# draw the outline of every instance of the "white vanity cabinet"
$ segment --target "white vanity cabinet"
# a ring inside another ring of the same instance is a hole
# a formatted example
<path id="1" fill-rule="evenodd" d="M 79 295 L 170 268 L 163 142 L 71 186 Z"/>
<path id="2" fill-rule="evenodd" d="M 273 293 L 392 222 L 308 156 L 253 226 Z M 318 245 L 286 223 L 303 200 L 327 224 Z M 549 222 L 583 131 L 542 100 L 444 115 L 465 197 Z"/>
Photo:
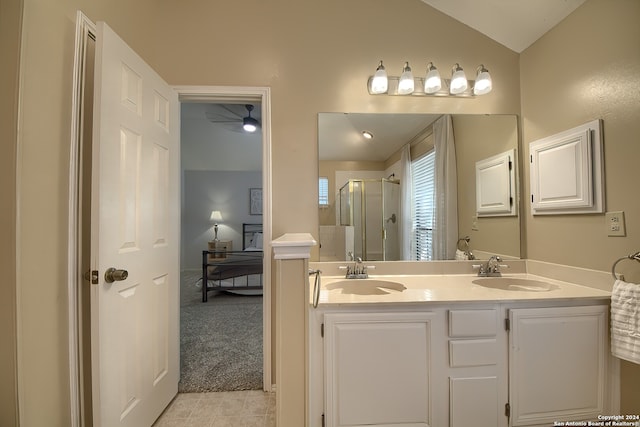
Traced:
<path id="1" fill-rule="evenodd" d="M 553 421 L 568 420 L 597 420 L 597 416 L 606 412 L 605 399 L 607 363 L 609 358 L 607 327 L 608 308 L 604 305 L 587 306 L 520 309 L 509 310 L 510 327 L 509 344 L 510 385 L 512 426 L 553 425 Z"/>
<path id="2" fill-rule="evenodd" d="M 432 395 L 441 391 L 432 387 L 431 378 L 434 368 L 432 358 L 435 313 L 430 312 L 405 312 L 401 313 L 329 313 L 324 316 L 325 398 L 325 426 L 330 427 L 357 426 L 391 426 L 426 427 L 433 426 Z"/>
<path id="3" fill-rule="evenodd" d="M 579 301 L 571 301 L 562 306 L 560 301 L 530 302 L 403 305 L 367 306 L 337 305 L 310 310 L 310 376 L 309 427 L 379 426 L 392 427 L 487 427 L 548 426 L 563 420 L 592 420 L 612 409 L 606 398 L 609 385 L 607 374 L 609 361 L 607 325 L 608 307 L 606 300 L 592 301 L 579 305 Z"/>

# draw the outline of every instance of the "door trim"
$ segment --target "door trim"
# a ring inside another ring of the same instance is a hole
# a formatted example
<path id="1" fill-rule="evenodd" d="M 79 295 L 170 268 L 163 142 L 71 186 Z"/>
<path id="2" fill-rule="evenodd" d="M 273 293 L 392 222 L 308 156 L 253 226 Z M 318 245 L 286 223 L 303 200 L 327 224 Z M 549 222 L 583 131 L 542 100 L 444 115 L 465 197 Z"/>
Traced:
<path id="1" fill-rule="evenodd" d="M 263 252 L 263 391 L 274 391 L 275 387 L 272 382 L 272 336 L 271 322 L 272 318 L 271 271 L 272 211 L 271 196 L 272 192 L 271 125 L 271 96 L 269 87 L 237 86 L 172 86 L 177 93 L 180 102 L 233 103 L 239 103 L 260 102 L 261 107 L 262 147 L 263 226 L 264 243 Z"/>
<path id="2" fill-rule="evenodd" d="M 78 427 L 84 424 L 82 419 L 85 406 L 83 388 L 83 376 L 86 369 L 83 365 L 80 331 L 81 325 L 81 310 L 79 298 L 80 289 L 83 284 L 80 262 L 81 240 L 82 236 L 80 230 L 82 225 L 80 213 L 81 208 L 80 185 L 81 150 L 83 126 L 83 107 L 87 38 L 96 38 L 96 26 L 88 17 L 78 10 L 76 14 L 76 23 L 72 90 L 70 158 L 69 175 L 69 198 L 67 275 L 68 279 L 67 289 L 68 309 L 69 358 L 70 392 L 70 427 Z"/>

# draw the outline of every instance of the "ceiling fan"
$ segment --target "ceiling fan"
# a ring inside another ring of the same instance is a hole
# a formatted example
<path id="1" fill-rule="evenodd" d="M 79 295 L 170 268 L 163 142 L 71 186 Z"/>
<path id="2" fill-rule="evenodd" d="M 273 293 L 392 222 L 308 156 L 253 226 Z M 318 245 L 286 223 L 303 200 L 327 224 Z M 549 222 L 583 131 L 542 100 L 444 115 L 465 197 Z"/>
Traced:
<path id="1" fill-rule="evenodd" d="M 229 124 L 232 126 L 231 130 L 242 131 L 249 133 L 254 133 L 260 126 L 260 122 L 255 118 L 250 115 L 254 109 L 254 105 L 249 104 L 243 105 L 247 112 L 245 117 L 242 110 L 238 111 L 237 104 L 226 105 L 222 104 L 210 105 L 211 108 L 206 111 L 205 115 L 208 120 L 213 123 L 218 123 Z M 241 124 L 241 126 L 236 125 Z"/>

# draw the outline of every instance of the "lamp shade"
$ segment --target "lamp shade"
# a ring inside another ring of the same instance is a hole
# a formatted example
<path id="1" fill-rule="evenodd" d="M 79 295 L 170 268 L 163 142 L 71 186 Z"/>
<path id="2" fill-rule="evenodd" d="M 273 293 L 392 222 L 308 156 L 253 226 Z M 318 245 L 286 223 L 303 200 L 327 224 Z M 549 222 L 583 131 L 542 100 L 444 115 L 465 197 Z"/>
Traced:
<path id="1" fill-rule="evenodd" d="M 210 221 L 215 223 L 220 222 L 223 220 L 222 216 L 220 211 L 214 210 L 213 212 L 212 210 L 210 217 Z"/>
<path id="2" fill-rule="evenodd" d="M 459 64 L 455 64 L 452 70 L 452 76 L 450 86 L 450 94 L 458 94 L 462 93 L 467 90 L 468 85 L 466 76 L 462 68 Z"/>
<path id="3" fill-rule="evenodd" d="M 424 87 L 424 92 L 428 94 L 433 94 L 441 89 L 441 79 L 440 74 L 436 67 L 430 62 L 427 67 L 427 73 L 425 78 Z"/>
<path id="4" fill-rule="evenodd" d="M 405 95 L 413 93 L 414 89 L 414 80 L 412 72 L 407 61 L 406 61 L 399 81 L 397 90 L 399 94 Z"/>
<path id="5" fill-rule="evenodd" d="M 492 90 L 492 80 L 490 75 L 488 71 L 483 65 L 479 65 L 476 79 L 473 91 L 475 95 L 482 95 L 488 93 Z"/>
<path id="6" fill-rule="evenodd" d="M 388 88 L 388 78 L 387 73 L 383 64 L 381 60 L 379 64 L 371 82 L 370 92 L 373 94 L 382 94 L 387 92 Z"/>

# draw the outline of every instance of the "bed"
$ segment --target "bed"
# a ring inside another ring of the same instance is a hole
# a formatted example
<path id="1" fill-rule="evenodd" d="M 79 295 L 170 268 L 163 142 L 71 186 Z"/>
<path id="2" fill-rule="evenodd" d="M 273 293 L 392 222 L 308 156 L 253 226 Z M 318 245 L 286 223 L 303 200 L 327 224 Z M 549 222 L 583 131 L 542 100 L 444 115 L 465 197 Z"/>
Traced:
<path id="1" fill-rule="evenodd" d="M 263 245 L 262 224 L 244 223 L 242 227 L 242 251 L 231 251 L 210 249 L 202 252 L 202 301 L 207 303 L 209 291 L 228 291 L 238 293 L 251 291 L 255 292 L 262 289 L 263 283 Z"/>

